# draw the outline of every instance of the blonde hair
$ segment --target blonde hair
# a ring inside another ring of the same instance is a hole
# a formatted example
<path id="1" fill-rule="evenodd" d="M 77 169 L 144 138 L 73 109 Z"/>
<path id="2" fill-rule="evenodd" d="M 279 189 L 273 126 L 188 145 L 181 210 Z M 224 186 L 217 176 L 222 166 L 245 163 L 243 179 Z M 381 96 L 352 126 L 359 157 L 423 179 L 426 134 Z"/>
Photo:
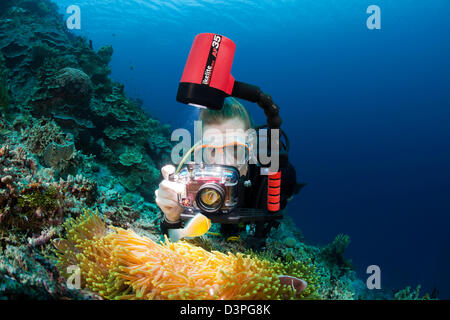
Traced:
<path id="1" fill-rule="evenodd" d="M 243 121 L 245 128 L 244 130 L 249 130 L 252 126 L 252 121 L 246 109 L 239 101 L 232 97 L 229 97 L 225 99 L 223 107 L 221 110 L 217 110 L 203 109 L 200 113 L 199 120 L 202 121 L 203 126 L 210 125 L 219 124 L 225 120 L 234 119 L 239 119 Z"/>

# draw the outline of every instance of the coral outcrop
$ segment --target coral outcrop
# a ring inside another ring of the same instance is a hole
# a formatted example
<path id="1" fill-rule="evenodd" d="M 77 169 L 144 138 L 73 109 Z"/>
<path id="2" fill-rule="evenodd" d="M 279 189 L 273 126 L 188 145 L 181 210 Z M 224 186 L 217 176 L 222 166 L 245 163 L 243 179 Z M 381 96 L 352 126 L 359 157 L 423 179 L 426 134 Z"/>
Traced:
<path id="1" fill-rule="evenodd" d="M 63 68 L 56 73 L 54 77 L 54 84 L 53 86 L 54 90 L 51 94 L 61 99 L 61 103 L 67 103 L 70 105 L 80 105 L 89 104 L 91 99 L 93 90 L 92 83 L 88 75 L 82 71 L 78 69 L 72 68 Z"/>
<path id="2" fill-rule="evenodd" d="M 130 191 L 141 191 L 151 198 L 153 194 L 147 191 L 153 189 L 159 177 L 159 171 L 151 170 L 167 158 L 170 145 L 168 126 L 164 126 L 144 112 L 139 102 L 129 99 L 125 95 L 123 86 L 109 79 L 110 68 L 109 64 L 113 51 L 112 46 L 103 46 L 96 53 L 85 39 L 73 36 L 64 26 L 62 18 L 57 12 L 54 4 L 48 1 L 38 1 L 39 9 L 36 5 L 36 1 L 22 0 L 6 5 L 1 17 L 0 32 L 0 51 L 2 74 L 7 74 L 8 86 L 16 112 L 30 115 L 38 120 L 45 117 L 57 125 L 65 135 L 71 134 L 74 153 L 76 149 L 87 155 L 92 154 L 115 175 L 129 177 L 118 182 Z M 47 135 L 53 141 L 42 141 L 43 146 L 38 150 L 40 157 L 47 146 L 45 163 L 61 171 L 67 168 L 72 144 Z M 4 110 L 9 96 L 4 82 L 0 82 L 0 102 Z M 49 160 L 57 151 L 59 160 Z M 47 147 L 50 142 L 54 142 L 53 146 Z M 47 7 L 43 12 L 40 6 Z"/>
<path id="3" fill-rule="evenodd" d="M 106 46 L 95 52 L 87 41 L 68 32 L 55 4 L 49 1 L 20 0 L 16 1 L 1 1 L 0 8 L 0 249 L 4 250 L 0 260 L 0 299 L 21 297 L 38 298 L 76 298 L 79 293 L 67 294 L 66 282 L 56 283 L 58 279 L 56 268 L 48 278 L 37 276 L 36 279 L 47 279 L 49 286 L 61 286 L 62 290 L 52 289 L 52 293 L 32 289 L 31 280 L 26 276 L 27 270 L 19 269 L 11 258 L 19 249 L 22 256 L 32 257 L 40 252 L 48 252 L 50 240 L 61 235 L 63 222 L 69 217 L 78 216 L 84 208 L 97 209 L 109 224 L 125 227 L 138 220 L 143 221 L 141 230 L 157 230 L 147 224 L 160 219 L 160 214 L 156 206 L 148 202 L 152 200 L 152 191 L 158 182 L 160 172 L 155 166 L 163 160 L 163 153 L 154 153 L 148 143 L 154 136 L 169 146 L 168 127 L 149 117 L 138 103 L 126 97 L 122 86 L 109 78 L 110 69 L 108 65 L 113 52 L 112 47 Z M 37 260 L 30 257 L 28 270 L 50 268 L 52 264 L 47 255 Z M 115 137 L 108 135 L 107 127 L 113 132 L 126 132 Z M 127 150 L 133 150 L 134 154 L 126 163 Z M 127 174 L 127 179 L 120 178 L 122 173 Z M 48 261 L 42 267 L 41 261 Z M 139 187 L 145 191 L 141 195 Z M 92 296 L 82 295 L 86 299 Z"/>
<path id="4" fill-rule="evenodd" d="M 4 298 L 26 300 L 45 300 L 68 299 L 74 300 L 89 299 L 98 299 L 98 296 L 88 291 L 74 290 L 68 289 L 63 278 L 59 276 L 58 272 L 54 265 L 43 256 L 36 252 L 32 252 L 25 246 L 17 246 L 10 244 L 4 248 L 0 248 L 0 299 Z"/>

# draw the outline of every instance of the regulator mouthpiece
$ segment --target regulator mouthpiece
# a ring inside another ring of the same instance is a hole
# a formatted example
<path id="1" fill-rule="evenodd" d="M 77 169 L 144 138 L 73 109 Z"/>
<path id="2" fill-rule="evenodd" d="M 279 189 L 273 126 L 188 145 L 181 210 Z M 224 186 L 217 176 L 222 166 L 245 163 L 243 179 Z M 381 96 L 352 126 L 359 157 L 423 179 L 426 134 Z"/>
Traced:
<path id="1" fill-rule="evenodd" d="M 221 35 L 210 33 L 201 33 L 196 36 L 190 51 L 178 89 L 176 100 L 182 103 L 189 104 L 194 106 L 218 110 L 222 109 L 225 98 L 232 94 L 235 81 L 231 74 L 231 70 L 236 46 L 233 41 Z"/>

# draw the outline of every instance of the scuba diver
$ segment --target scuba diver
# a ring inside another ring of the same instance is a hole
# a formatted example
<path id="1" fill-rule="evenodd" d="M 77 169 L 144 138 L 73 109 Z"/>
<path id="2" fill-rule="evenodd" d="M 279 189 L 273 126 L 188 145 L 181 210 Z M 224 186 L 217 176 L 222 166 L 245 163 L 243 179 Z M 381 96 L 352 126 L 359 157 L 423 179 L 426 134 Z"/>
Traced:
<path id="1" fill-rule="evenodd" d="M 271 96 L 261 91 L 259 87 L 235 80 L 230 73 L 236 46 L 234 42 L 222 35 L 210 33 L 202 33 L 195 37 L 178 89 L 176 101 L 202 108 L 199 119 L 202 123 L 202 139 L 193 146 L 183 158 L 176 169 L 171 164 L 162 168 L 163 180 L 155 192 L 156 202 L 164 214 L 161 224 L 161 231 L 172 239 L 202 235 L 207 232 L 212 223 L 221 223 L 220 232 L 228 240 L 239 239 L 238 234 L 249 226 L 253 228 L 245 239 L 249 247 L 257 250 L 262 249 L 271 229 L 278 226 L 283 216 L 282 211 L 291 197 L 299 191 L 305 184 L 297 184 L 295 168 L 288 162 L 289 141 L 286 134 L 280 129 L 282 121 L 279 115 L 279 108 L 273 101 Z M 267 118 L 267 125 L 251 128 L 251 119 L 245 108 L 235 97 L 259 104 Z M 191 156 L 194 151 L 195 163 L 187 161 Z M 261 148 L 266 141 L 266 156 Z M 267 134 L 262 136 L 254 133 L 258 130 Z M 197 155 L 201 153 L 201 162 Z M 271 157 L 267 163 L 267 156 Z"/>
<path id="2" fill-rule="evenodd" d="M 202 121 L 204 135 L 202 140 L 208 140 L 207 134 L 215 129 L 225 134 L 229 130 L 236 132 L 247 132 L 251 127 L 251 120 L 247 111 L 243 105 L 234 98 L 230 97 L 225 100 L 222 110 L 203 109 L 198 120 Z M 184 223 L 180 217 L 184 209 L 179 202 L 178 195 L 182 192 L 186 185 L 169 180 L 169 176 L 175 172 L 175 166 L 167 165 L 162 168 L 163 180 L 155 192 L 157 204 L 164 214 L 160 227 L 163 234 L 168 234 L 169 229 L 181 229 Z M 240 200 L 240 207 L 245 208 L 263 209 L 267 207 L 267 176 L 261 175 L 257 164 L 245 164 L 237 166 L 233 158 L 236 151 L 228 148 L 225 152 L 232 153 L 231 157 L 225 154 L 223 165 L 235 166 L 238 170 L 241 180 L 250 182 L 243 188 Z M 281 173 L 283 177 L 281 181 L 280 204 L 280 210 L 285 208 L 289 199 L 300 190 L 301 185 L 297 184 L 295 168 L 289 163 L 285 168 L 281 168 Z M 246 241 L 249 247 L 258 250 L 263 248 L 270 229 L 278 226 L 279 222 L 275 220 L 269 221 L 252 221 L 248 218 L 248 222 L 254 224 L 255 230 L 254 235 L 247 237 Z M 246 223 L 222 223 L 220 229 L 221 235 L 228 239 L 234 239 L 245 227 Z M 216 146 L 212 152 L 218 152 L 223 146 Z M 230 138 L 226 142 L 230 144 Z"/>

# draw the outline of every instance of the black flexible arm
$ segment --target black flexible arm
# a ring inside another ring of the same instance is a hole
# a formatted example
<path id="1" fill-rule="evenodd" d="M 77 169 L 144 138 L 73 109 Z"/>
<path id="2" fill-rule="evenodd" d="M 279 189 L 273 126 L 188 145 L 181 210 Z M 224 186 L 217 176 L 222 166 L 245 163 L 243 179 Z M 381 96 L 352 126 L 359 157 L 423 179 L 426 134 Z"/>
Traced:
<path id="1" fill-rule="evenodd" d="M 234 87 L 231 95 L 234 97 L 243 99 L 248 101 L 255 102 L 262 108 L 267 118 L 267 123 L 270 129 L 279 129 L 281 125 L 282 121 L 279 115 L 279 108 L 273 101 L 270 95 L 266 94 L 261 91 L 259 87 L 241 82 L 235 81 Z"/>
<path id="2" fill-rule="evenodd" d="M 252 102 L 256 102 L 263 110 L 266 116 L 267 120 L 267 124 L 269 129 L 280 129 L 282 121 L 281 117 L 279 115 L 279 107 L 273 101 L 270 95 L 266 94 L 261 91 L 259 87 L 245 83 L 237 81 L 236 80 L 231 95 L 234 97 L 243 99 Z M 287 152 L 280 149 L 280 166 L 285 168 L 288 164 L 288 156 Z M 278 141 L 278 142 L 281 147 L 280 141 Z"/>

